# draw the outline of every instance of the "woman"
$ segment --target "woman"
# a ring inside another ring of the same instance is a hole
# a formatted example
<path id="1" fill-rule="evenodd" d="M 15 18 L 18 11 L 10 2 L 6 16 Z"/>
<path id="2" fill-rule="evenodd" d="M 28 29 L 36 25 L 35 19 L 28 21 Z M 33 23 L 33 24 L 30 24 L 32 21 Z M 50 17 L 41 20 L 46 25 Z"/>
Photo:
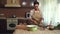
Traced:
<path id="1" fill-rule="evenodd" d="M 39 2 L 35 1 L 34 4 L 34 10 L 33 8 L 30 12 L 30 20 L 33 21 L 33 24 L 40 25 L 42 25 L 42 20 L 43 20 L 41 11 L 40 11 L 38 7 L 39 7 Z"/>

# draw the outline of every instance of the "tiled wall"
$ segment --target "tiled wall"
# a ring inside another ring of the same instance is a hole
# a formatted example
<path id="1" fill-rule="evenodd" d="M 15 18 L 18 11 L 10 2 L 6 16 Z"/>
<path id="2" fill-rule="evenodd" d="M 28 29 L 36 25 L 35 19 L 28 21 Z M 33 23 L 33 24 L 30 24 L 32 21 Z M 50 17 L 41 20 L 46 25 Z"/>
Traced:
<path id="1" fill-rule="evenodd" d="M 14 13 L 17 17 L 21 17 L 19 16 L 24 17 L 25 16 L 25 12 L 29 11 L 33 8 L 25 8 L 27 7 L 23 8 L 19 7 L 21 8 L 0 8 L 0 14 L 4 14 L 5 17 L 8 17 L 14 15 Z"/>

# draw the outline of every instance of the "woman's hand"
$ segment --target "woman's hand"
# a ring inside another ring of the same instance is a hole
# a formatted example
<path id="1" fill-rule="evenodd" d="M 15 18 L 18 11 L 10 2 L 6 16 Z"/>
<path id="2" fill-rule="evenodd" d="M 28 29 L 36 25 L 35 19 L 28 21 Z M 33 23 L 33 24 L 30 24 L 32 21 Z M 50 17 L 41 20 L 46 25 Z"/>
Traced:
<path id="1" fill-rule="evenodd" d="M 38 24 L 34 19 L 33 23 L 34 21 L 34 24 Z"/>
<path id="2" fill-rule="evenodd" d="M 34 24 L 38 24 L 35 20 L 31 19 L 30 19 Z"/>

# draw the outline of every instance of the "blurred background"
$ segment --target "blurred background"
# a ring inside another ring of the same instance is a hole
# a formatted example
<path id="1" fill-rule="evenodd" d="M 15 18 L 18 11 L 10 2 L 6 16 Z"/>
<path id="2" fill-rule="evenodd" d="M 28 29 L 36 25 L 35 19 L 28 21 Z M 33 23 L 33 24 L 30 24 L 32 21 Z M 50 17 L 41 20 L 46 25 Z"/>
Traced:
<path id="1" fill-rule="evenodd" d="M 36 0 L 40 2 L 41 9 L 40 7 L 39 7 L 42 11 L 44 19 L 45 26 L 46 24 L 49 25 L 50 23 L 55 26 L 60 23 L 60 0 L 43 0 L 39 1 L 41 0 Z"/>
<path id="2" fill-rule="evenodd" d="M 60 0 L 0 0 L 0 32 L 6 32 L 7 31 L 7 32 L 10 32 L 10 30 L 14 30 L 16 25 L 22 22 L 27 22 L 25 21 L 25 17 L 26 17 L 27 12 L 29 12 L 29 11 L 34 8 L 34 4 L 33 3 L 34 3 L 34 1 L 38 1 L 39 2 L 39 9 L 42 11 L 43 16 L 44 20 L 43 23 L 45 26 L 50 25 L 50 24 L 54 26 L 57 26 L 58 24 L 60 24 Z M 8 31 L 7 30 L 8 30 Z M 11 31 L 12 32 L 12 31 Z"/>

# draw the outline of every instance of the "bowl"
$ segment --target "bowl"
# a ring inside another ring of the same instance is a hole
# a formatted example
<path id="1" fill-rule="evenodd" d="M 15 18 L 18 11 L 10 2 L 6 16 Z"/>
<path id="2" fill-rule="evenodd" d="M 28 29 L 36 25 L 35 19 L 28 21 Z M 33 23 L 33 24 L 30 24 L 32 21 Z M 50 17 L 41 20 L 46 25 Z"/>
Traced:
<path id="1" fill-rule="evenodd" d="M 37 31 L 38 27 L 35 25 L 27 25 L 28 30 L 31 31 Z"/>

